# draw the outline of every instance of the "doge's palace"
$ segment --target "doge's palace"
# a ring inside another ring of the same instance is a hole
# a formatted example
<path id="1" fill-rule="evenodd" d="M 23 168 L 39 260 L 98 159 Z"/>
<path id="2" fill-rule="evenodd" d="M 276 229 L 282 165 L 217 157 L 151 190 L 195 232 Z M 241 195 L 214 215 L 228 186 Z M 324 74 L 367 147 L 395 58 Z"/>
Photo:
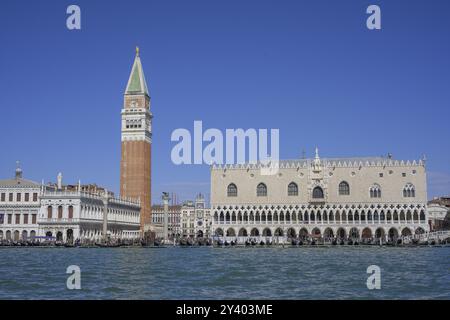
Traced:
<path id="1" fill-rule="evenodd" d="M 279 168 L 274 175 L 265 175 L 261 164 L 215 165 L 211 167 L 211 195 L 212 229 L 215 236 L 236 238 L 241 242 L 249 237 L 285 240 L 292 238 L 344 239 L 393 241 L 401 237 L 428 231 L 426 206 L 427 198 L 425 160 L 410 161 L 396 160 L 390 156 L 386 157 L 349 158 L 331 159 L 320 158 L 317 148 L 315 157 L 311 159 L 283 160 L 278 163 Z"/>

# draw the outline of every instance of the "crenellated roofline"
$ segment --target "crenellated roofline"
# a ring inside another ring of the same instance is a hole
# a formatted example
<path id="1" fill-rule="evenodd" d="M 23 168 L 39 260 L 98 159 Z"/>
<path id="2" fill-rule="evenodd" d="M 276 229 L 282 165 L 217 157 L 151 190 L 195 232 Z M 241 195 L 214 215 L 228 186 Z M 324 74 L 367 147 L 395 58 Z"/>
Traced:
<path id="1" fill-rule="evenodd" d="M 331 158 L 329 159 L 323 158 L 319 160 L 317 158 L 311 159 L 281 160 L 277 162 L 276 161 L 272 162 L 272 165 L 278 166 L 279 169 L 290 169 L 309 168 L 320 160 L 320 165 L 324 168 L 352 168 L 375 167 L 400 167 L 421 166 L 425 166 L 425 160 L 422 159 L 418 160 L 397 160 L 379 157 L 367 157 L 365 158 Z M 255 163 L 233 164 L 215 164 L 211 165 L 211 170 L 248 170 L 266 168 L 270 166 L 270 163 L 257 162 Z"/>

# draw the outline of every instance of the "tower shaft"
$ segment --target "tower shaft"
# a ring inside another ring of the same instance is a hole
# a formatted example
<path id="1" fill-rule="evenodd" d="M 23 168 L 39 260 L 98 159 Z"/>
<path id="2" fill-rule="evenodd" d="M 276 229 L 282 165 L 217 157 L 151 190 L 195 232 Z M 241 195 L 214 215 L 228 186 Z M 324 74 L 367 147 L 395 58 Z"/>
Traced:
<path id="1" fill-rule="evenodd" d="M 122 120 L 121 129 L 121 163 L 120 190 L 121 196 L 136 199 L 140 199 L 141 205 L 141 232 L 146 231 L 146 229 L 151 223 L 151 171 L 152 115 L 150 111 L 150 97 L 145 79 L 139 55 L 139 51 L 137 50 L 135 59 L 124 96 L 124 103 L 121 115 Z"/>

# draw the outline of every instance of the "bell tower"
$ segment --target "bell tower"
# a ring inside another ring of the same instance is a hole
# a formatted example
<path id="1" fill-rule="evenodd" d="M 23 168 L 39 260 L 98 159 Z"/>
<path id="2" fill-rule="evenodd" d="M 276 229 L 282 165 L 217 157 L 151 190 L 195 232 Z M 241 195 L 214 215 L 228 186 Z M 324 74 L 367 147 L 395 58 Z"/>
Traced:
<path id="1" fill-rule="evenodd" d="M 138 48 L 137 46 L 135 58 L 124 95 L 124 101 L 123 108 L 121 112 L 121 159 L 120 192 L 121 196 L 136 199 L 140 199 L 141 207 L 141 217 L 140 221 L 141 229 L 141 233 L 147 230 L 151 223 L 151 155 L 152 133 L 152 114 L 150 111 L 151 100 L 144 74 Z"/>

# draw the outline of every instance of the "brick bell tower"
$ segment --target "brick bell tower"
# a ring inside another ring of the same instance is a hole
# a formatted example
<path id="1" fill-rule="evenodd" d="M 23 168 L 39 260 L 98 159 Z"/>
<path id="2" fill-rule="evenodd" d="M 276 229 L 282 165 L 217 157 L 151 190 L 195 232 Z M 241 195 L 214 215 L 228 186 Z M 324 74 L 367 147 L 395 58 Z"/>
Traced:
<path id="1" fill-rule="evenodd" d="M 127 197 L 141 200 L 141 213 L 140 224 L 142 233 L 146 231 L 150 228 L 151 220 L 151 155 L 152 133 L 152 114 L 150 111 L 150 105 L 151 101 L 139 54 L 139 49 L 137 46 L 136 51 L 136 55 L 124 95 L 124 104 L 121 113 L 121 161 L 120 192 L 122 197 Z"/>

